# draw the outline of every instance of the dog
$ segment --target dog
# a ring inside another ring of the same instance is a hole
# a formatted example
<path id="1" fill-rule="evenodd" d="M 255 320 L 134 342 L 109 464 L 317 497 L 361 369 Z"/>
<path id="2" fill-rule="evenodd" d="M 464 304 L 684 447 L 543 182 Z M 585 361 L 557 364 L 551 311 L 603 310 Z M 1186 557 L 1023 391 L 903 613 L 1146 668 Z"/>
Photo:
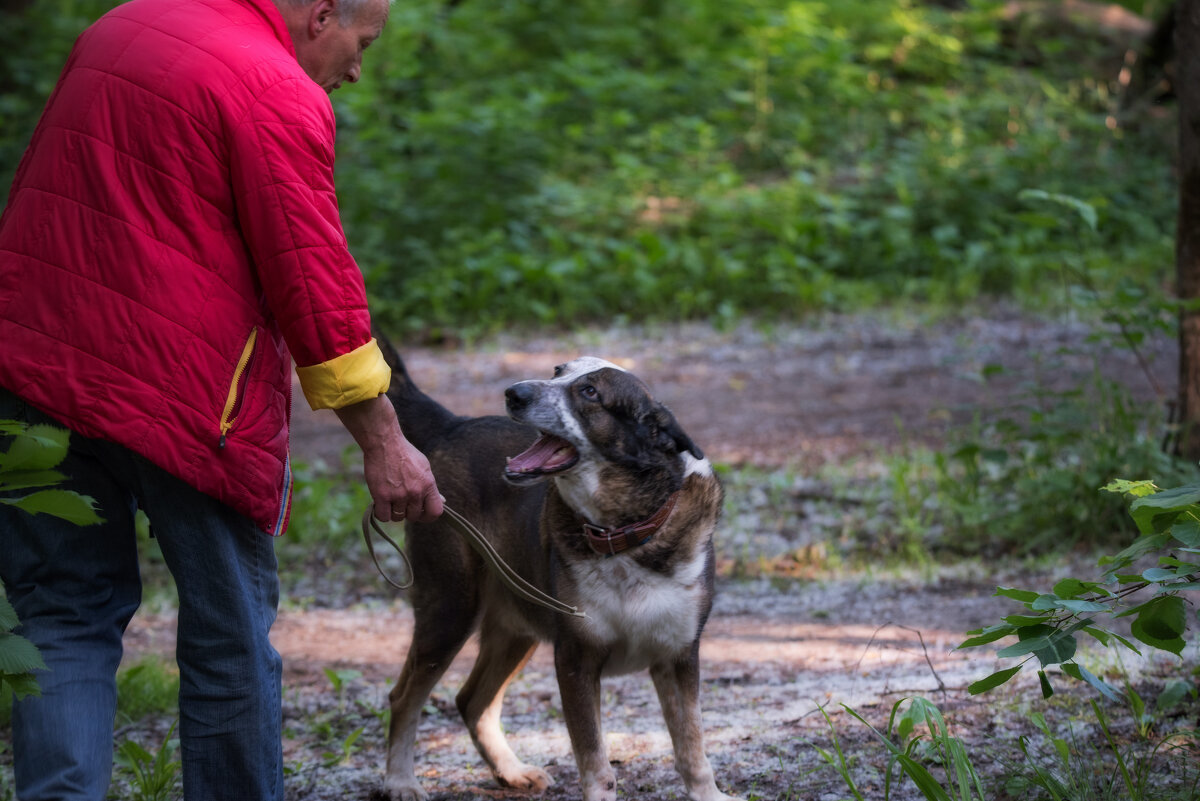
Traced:
<path id="1" fill-rule="evenodd" d="M 541 642 L 552 643 L 562 708 L 586 801 L 615 801 L 616 777 L 608 760 L 600 720 L 600 677 L 649 669 L 672 741 L 676 768 L 693 801 L 735 801 L 719 790 L 703 747 L 699 698 L 699 639 L 714 600 L 714 534 L 724 493 L 711 465 L 664 405 L 655 401 L 644 383 L 625 369 L 595 358 L 580 358 L 555 369 L 553 379 L 521 381 L 505 390 L 508 416 L 458 417 L 417 388 L 394 348 L 377 334 L 393 375 L 388 393 L 408 439 L 428 457 L 447 504 L 476 525 L 508 564 L 536 587 L 583 611 L 587 617 L 573 617 L 542 608 L 510 592 L 445 521 L 407 525 L 406 547 L 413 574 L 414 636 L 398 681 L 389 694 L 391 710 L 384 794 L 392 801 L 417 801 L 428 797 L 413 773 L 418 719 L 430 693 L 470 635 L 479 631 L 479 656 L 455 701 L 476 748 L 501 786 L 541 792 L 554 782 L 543 769 L 522 763 L 507 744 L 499 722 L 504 691 Z"/>

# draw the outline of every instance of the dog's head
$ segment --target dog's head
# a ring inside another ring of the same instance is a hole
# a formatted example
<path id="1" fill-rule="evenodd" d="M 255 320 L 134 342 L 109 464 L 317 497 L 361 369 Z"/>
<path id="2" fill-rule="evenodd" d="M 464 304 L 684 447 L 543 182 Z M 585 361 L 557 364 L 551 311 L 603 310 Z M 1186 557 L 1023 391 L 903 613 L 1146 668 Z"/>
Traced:
<path id="1" fill-rule="evenodd" d="M 512 483 L 526 483 L 569 472 L 581 464 L 594 465 L 603 462 L 645 472 L 658 468 L 682 472 L 681 458 L 685 453 L 696 460 L 703 460 L 703 453 L 689 438 L 666 407 L 654 400 L 644 382 L 622 368 L 600 359 L 584 357 L 556 367 L 553 379 L 521 381 L 505 390 L 507 409 L 512 420 L 535 427 L 541 435 L 530 448 L 509 460 L 505 475 Z"/>

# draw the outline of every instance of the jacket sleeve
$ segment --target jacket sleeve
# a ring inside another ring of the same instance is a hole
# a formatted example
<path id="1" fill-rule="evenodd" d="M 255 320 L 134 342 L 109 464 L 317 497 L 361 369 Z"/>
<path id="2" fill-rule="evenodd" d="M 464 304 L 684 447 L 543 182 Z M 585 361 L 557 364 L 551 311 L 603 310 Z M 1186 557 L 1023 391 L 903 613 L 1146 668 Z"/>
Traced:
<path id="1" fill-rule="evenodd" d="M 337 408 L 381 395 L 388 387 L 391 374 L 371 333 L 363 276 L 347 247 L 334 189 L 334 116 L 328 97 L 317 85 L 303 77 L 280 81 L 260 93 L 232 132 L 231 171 L 237 214 L 268 308 L 277 320 L 297 367 L 302 389 L 312 409 Z"/>

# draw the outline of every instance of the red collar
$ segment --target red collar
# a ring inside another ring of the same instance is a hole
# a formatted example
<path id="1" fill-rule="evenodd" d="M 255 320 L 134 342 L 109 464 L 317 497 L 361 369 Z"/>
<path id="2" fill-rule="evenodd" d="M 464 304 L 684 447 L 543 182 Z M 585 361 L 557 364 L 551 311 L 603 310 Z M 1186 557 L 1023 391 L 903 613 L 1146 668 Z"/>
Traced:
<path id="1" fill-rule="evenodd" d="M 589 544 L 594 551 L 603 555 L 613 555 L 645 543 L 663 526 L 675 507 L 680 492 L 676 491 L 667 500 L 662 507 L 649 518 L 641 522 L 627 525 L 617 528 L 607 529 L 585 522 L 583 528 Z"/>

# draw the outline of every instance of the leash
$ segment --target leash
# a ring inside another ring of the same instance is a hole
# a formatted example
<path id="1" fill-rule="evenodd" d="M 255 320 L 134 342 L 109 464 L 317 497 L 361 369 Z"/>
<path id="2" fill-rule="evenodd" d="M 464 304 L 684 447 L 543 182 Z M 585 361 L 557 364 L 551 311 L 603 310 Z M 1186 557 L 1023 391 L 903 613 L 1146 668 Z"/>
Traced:
<path id="1" fill-rule="evenodd" d="M 503 560 L 489 541 L 465 518 L 448 506 L 445 506 L 443 515 L 505 585 L 517 596 L 538 605 L 559 613 L 586 618 L 586 614 L 544 592 L 527 581 Z M 411 563 L 401 547 L 383 531 L 379 520 L 373 515 L 373 507 L 368 507 L 363 516 L 362 530 L 368 551 L 378 572 L 392 586 L 401 590 L 409 589 L 413 583 L 413 572 Z M 371 529 L 396 550 L 404 562 L 408 578 L 402 583 L 398 583 L 386 574 L 377 558 L 371 536 Z"/>

